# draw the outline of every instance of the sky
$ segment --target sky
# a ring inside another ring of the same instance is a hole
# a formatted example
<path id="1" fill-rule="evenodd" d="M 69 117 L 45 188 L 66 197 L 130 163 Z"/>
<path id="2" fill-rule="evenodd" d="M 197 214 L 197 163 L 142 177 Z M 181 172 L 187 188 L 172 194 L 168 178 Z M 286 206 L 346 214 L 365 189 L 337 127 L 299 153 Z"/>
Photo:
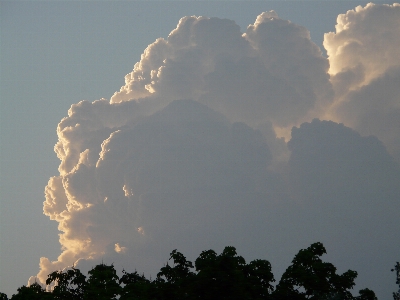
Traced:
<path id="1" fill-rule="evenodd" d="M 277 280 L 298 251 L 319 240 L 327 249 L 326 260 L 332 262 L 341 273 L 349 269 L 358 271 L 355 291 L 368 287 L 376 292 L 379 299 L 391 299 L 391 293 L 396 290 L 394 275 L 390 270 L 399 259 L 400 159 L 400 4 L 355 1 L 0 1 L 0 100 L 0 177 L 0 291 L 12 295 L 18 287 L 36 280 L 43 282 L 50 272 L 75 264 L 85 271 L 99 262 L 113 263 L 118 269 L 137 270 L 154 277 L 175 248 L 193 261 L 204 249 L 219 251 L 231 244 L 248 261 L 257 258 L 270 260 Z"/>

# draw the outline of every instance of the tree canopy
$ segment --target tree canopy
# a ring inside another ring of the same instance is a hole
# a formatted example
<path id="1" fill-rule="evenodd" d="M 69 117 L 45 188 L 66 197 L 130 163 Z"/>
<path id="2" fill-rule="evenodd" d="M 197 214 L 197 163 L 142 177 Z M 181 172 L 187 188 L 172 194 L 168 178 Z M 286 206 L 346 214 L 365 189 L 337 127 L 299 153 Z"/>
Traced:
<path id="1" fill-rule="evenodd" d="M 327 300 L 344 299 L 373 300 L 377 299 L 374 292 L 368 289 L 359 290 L 359 296 L 353 296 L 351 292 L 355 284 L 354 280 L 357 276 L 357 272 L 350 270 L 338 275 L 333 264 L 322 261 L 321 256 L 327 252 L 322 243 L 314 243 L 310 247 L 300 250 L 284 273 L 276 286 L 270 263 L 266 260 L 258 259 L 247 263 L 243 257 L 238 255 L 234 247 L 226 247 L 219 256 L 214 250 L 204 250 L 194 262 L 188 261 L 184 255 L 176 250 L 171 251 L 170 261 L 162 268 L 153 281 L 136 272 L 129 273 L 124 270 L 120 279 L 113 265 L 99 264 L 89 271 L 86 277 L 80 270 L 74 267 L 61 271 L 56 271 L 48 275 L 47 283 L 47 291 L 37 283 L 19 288 L 17 294 L 12 295 L 11 300 L 40 299 L 70 299 L 75 300 L 100 299 L 109 300 L 113 299 L 130 300 L 164 300 L 168 299 L 181 300 L 201 299 L 212 300 L 256 300 L 260 299 L 273 300 L 295 300 L 312 299 Z M 0 293 L 0 300 L 9 300 L 5 294 Z"/>

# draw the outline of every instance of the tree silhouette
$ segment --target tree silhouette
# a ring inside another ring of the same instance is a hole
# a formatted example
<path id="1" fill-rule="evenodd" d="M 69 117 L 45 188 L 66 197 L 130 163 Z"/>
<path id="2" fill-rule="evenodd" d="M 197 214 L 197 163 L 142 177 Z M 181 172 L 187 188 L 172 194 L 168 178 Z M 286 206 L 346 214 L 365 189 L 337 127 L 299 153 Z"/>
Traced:
<path id="1" fill-rule="evenodd" d="M 89 271 L 87 277 L 74 267 L 65 270 L 52 272 L 46 281 L 49 291 L 46 291 L 37 283 L 19 288 L 18 293 L 12 296 L 11 300 L 56 300 L 89 300 L 93 299 L 100 300 L 192 300 L 196 299 L 203 300 L 298 300 L 310 299 L 317 300 L 377 300 L 374 292 L 368 289 L 359 290 L 359 296 L 354 297 L 349 291 L 353 288 L 357 272 L 349 270 L 340 275 L 336 273 L 336 268 L 330 263 L 321 261 L 321 256 L 327 252 L 322 243 L 314 243 L 310 247 L 300 250 L 282 276 L 275 288 L 272 284 L 275 280 L 271 268 L 271 264 L 266 260 L 256 259 L 247 264 L 243 257 L 238 255 L 234 247 L 226 247 L 219 256 L 214 250 L 203 251 L 196 260 L 194 264 L 186 259 L 184 255 L 176 250 L 171 251 L 170 261 L 162 268 L 154 280 L 148 279 L 136 271 L 129 273 L 123 270 L 123 276 L 119 278 L 113 265 L 99 264 Z M 395 268 L 399 285 L 399 278 L 400 266 L 398 262 Z M 0 293 L 0 300 L 8 300 L 7 295 Z M 394 300 L 400 300 L 399 293 L 394 293 Z"/>
<path id="2" fill-rule="evenodd" d="M 359 291 L 360 296 L 356 297 L 355 298 L 355 299 L 360 300 L 376 300 L 378 299 L 373 291 L 366 288 Z"/>
<path id="3" fill-rule="evenodd" d="M 85 287 L 84 295 L 83 299 L 111 300 L 115 300 L 120 293 L 121 292 L 121 288 L 119 284 L 119 278 L 113 265 L 109 266 L 102 264 L 96 266 L 88 272 L 89 276 L 87 283 Z"/>
<path id="4" fill-rule="evenodd" d="M 355 285 L 354 281 L 357 276 L 357 272 L 349 270 L 341 275 L 336 274 L 336 268 L 330 263 L 324 262 L 319 258 L 327 252 L 322 243 L 315 243 L 306 249 L 302 249 L 294 258 L 291 266 L 289 266 L 283 275 L 273 295 L 276 300 L 287 299 L 298 300 L 309 299 L 319 300 L 324 299 L 340 299 L 345 300 L 354 298 L 349 290 Z"/>
<path id="5" fill-rule="evenodd" d="M 66 300 L 78 300 L 83 298 L 84 293 L 86 285 L 86 276 L 82 274 L 80 270 L 73 267 L 71 269 L 64 271 L 55 271 L 48 275 L 48 279 L 46 281 L 47 285 L 53 286 L 52 295 L 53 293 L 53 299 Z"/>
<path id="6" fill-rule="evenodd" d="M 2 293 L 0 293 L 0 300 L 8 300 L 8 296 L 6 294 Z"/>
<path id="7" fill-rule="evenodd" d="M 267 299 L 273 288 L 271 284 L 274 280 L 269 261 L 261 260 L 252 261 L 250 264 L 246 264 L 245 259 L 237 255 L 235 247 L 226 247 L 219 256 L 213 250 L 203 251 L 195 262 L 197 274 L 195 284 L 195 293 L 202 299 Z"/>
<path id="8" fill-rule="evenodd" d="M 163 267 L 160 270 L 155 281 L 157 292 L 157 299 L 187 299 L 191 297 L 193 286 L 193 282 L 195 275 L 191 270 L 193 266 L 192 262 L 186 260 L 186 257 L 181 253 L 176 250 L 173 250 L 170 255 L 170 260 L 173 260 L 173 266 L 171 267 L 168 263 Z"/>
<path id="9" fill-rule="evenodd" d="M 23 286 L 17 289 L 18 293 L 13 295 L 11 299 L 14 300 L 42 300 L 53 299 L 51 294 L 46 292 L 45 291 L 39 284 L 35 282 L 35 283 L 29 286 Z"/>
<path id="10" fill-rule="evenodd" d="M 399 285 L 399 289 L 398 292 L 394 292 L 393 295 L 394 300 L 400 300 L 400 264 L 399 262 L 396 262 L 395 268 L 390 271 L 395 271 L 396 273 L 396 284 L 398 284 Z"/>
<path id="11" fill-rule="evenodd" d="M 154 284 L 150 280 L 146 279 L 144 275 L 139 275 L 136 270 L 134 273 L 128 273 L 123 269 L 123 276 L 120 278 L 119 283 L 124 285 L 121 291 L 121 295 L 120 300 L 131 300 L 152 299 L 155 292 Z"/>

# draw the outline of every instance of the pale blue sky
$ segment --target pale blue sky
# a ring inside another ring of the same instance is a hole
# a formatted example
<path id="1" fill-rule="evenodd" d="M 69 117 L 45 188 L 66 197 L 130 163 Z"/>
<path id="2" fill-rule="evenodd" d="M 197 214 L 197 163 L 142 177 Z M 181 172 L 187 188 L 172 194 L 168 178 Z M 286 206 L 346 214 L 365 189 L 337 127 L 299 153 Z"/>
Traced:
<path id="1" fill-rule="evenodd" d="M 0 291 L 11 295 L 32 276 L 38 272 L 39 257 L 44 256 L 54 260 L 60 254 L 57 224 L 42 213 L 45 187 L 49 178 L 56 175 L 59 161 L 52 148 L 57 141 L 56 130 L 58 122 L 66 115 L 69 107 L 83 99 L 93 101 L 104 97 L 108 99 L 124 84 L 124 76 L 131 71 L 144 49 L 158 37 L 166 38 L 182 16 L 197 15 L 233 19 L 245 31 L 247 25 L 254 23 L 256 16 L 264 11 L 275 10 L 280 18 L 289 20 L 310 30 L 312 39 L 318 46 L 322 47 L 323 33 L 334 30 L 337 15 L 369 1 L 121 1 L 0 1 L 1 37 L 0 120 L 1 172 L 0 185 Z"/>

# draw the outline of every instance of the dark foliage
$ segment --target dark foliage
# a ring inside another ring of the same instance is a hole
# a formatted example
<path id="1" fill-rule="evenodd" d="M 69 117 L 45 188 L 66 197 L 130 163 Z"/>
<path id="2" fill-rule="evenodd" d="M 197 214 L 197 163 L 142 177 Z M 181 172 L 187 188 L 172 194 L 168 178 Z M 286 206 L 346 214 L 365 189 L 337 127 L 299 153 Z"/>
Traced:
<path id="1" fill-rule="evenodd" d="M 349 270 L 341 275 L 336 274 L 336 268 L 330 263 L 324 262 L 319 258 L 327 252 L 321 243 L 315 243 L 306 249 L 300 250 L 293 260 L 292 265 L 287 268 L 278 285 L 274 294 L 276 299 L 311 299 L 315 300 L 320 299 L 333 299 L 337 298 L 345 300 L 350 299 L 354 299 L 349 290 L 355 285 L 354 281 L 357 276 L 357 272 Z"/>
<path id="2" fill-rule="evenodd" d="M 69 299 L 74 300 L 83 299 L 84 292 L 86 288 L 86 277 L 81 273 L 79 269 L 72 268 L 72 269 L 64 271 L 56 271 L 48 275 L 48 279 L 46 281 L 46 285 L 55 285 L 52 291 L 53 299 L 61 300 L 65 300 Z"/>
<path id="3" fill-rule="evenodd" d="M 28 286 L 23 286 L 17 289 L 18 293 L 12 296 L 11 300 L 29 300 L 27 299 L 34 300 L 41 300 L 54 299 L 53 297 L 52 299 L 52 294 L 45 292 L 45 290 L 37 283 L 35 283 L 31 285 L 27 287 Z"/>
<path id="4" fill-rule="evenodd" d="M 301 300 L 305 299 L 332 300 L 338 299 L 343 300 L 351 299 L 358 300 L 377 300 L 375 293 L 368 289 L 360 290 L 359 296 L 354 297 L 351 293 L 357 273 L 350 270 L 340 275 L 336 273 L 336 268 L 330 263 L 322 261 L 320 257 L 327 252 L 321 243 L 315 243 L 306 249 L 300 250 L 275 287 L 271 284 L 275 281 L 269 261 L 263 260 L 256 260 L 246 263 L 245 258 L 238 256 L 235 247 L 226 247 L 219 256 L 214 250 L 203 251 L 195 261 L 194 265 L 181 253 L 176 250 L 172 251 L 169 262 L 162 268 L 154 280 L 148 279 L 143 275 L 139 275 L 136 271 L 130 274 L 124 270 L 121 278 L 119 278 L 113 265 L 98 264 L 88 274 L 88 278 L 75 268 L 62 271 L 56 271 L 48 275 L 46 282 L 51 292 L 47 292 L 38 284 L 34 284 L 28 287 L 24 286 L 18 289 L 18 293 L 12 296 L 12 300 L 60 299 L 85 300 L 93 299 L 102 300 L 112 300 L 116 299 L 127 300 L 190 300 L 194 299 L 215 300 Z M 5 294 L 0 294 L 0 300 L 9 300 Z M 399 277 L 399 263 L 395 268 Z"/>
<path id="5" fill-rule="evenodd" d="M 0 293 L 0 300 L 8 300 L 8 298 L 6 294 L 2 293 Z"/>

